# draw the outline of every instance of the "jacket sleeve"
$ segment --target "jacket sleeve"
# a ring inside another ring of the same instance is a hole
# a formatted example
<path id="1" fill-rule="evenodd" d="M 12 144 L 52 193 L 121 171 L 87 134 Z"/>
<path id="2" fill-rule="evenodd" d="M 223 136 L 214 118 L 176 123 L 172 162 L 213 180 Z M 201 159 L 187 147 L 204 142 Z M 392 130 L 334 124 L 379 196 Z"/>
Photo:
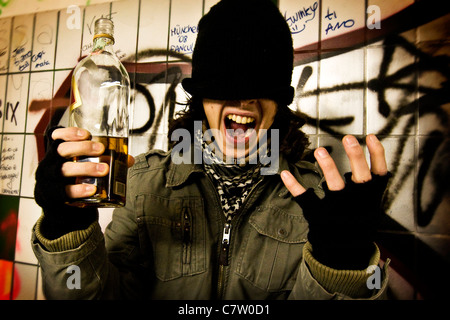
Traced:
<path id="1" fill-rule="evenodd" d="M 41 231 L 41 226 L 46 220 L 42 215 L 33 228 L 32 240 L 32 247 L 41 267 L 44 293 L 47 299 L 141 299 L 145 298 L 144 287 L 148 293 L 149 289 L 146 279 L 150 273 L 146 272 L 140 250 L 134 211 L 134 202 L 132 198 L 127 198 L 127 206 L 114 211 L 113 218 L 103 234 L 99 224 L 96 220 L 85 230 L 80 230 L 68 233 L 57 239 L 53 240 L 46 239 Z"/>
<path id="2" fill-rule="evenodd" d="M 43 237 L 40 231 L 41 224 L 46 222 L 41 216 L 34 227 L 31 241 L 33 250 L 40 264 L 42 277 L 42 283 L 44 295 L 48 299 L 100 299 L 105 285 L 105 278 L 107 278 L 109 273 L 109 268 L 106 258 L 106 252 L 104 244 L 104 239 L 98 222 L 94 222 L 87 230 L 83 230 L 86 238 L 79 246 L 73 249 L 64 250 L 63 246 L 65 241 L 75 243 L 77 235 L 73 234 L 65 234 L 63 239 L 48 240 Z M 45 247 L 39 238 L 44 242 L 48 242 L 49 248 Z M 59 247 L 60 251 L 50 251 L 55 247 Z"/>
<path id="3" fill-rule="evenodd" d="M 390 261 L 389 258 L 381 269 L 379 263 L 380 253 L 378 248 L 375 244 L 375 251 L 367 268 L 363 270 L 337 270 L 326 266 L 318 262 L 311 254 L 311 246 L 308 241 L 303 248 L 303 258 L 300 267 L 296 283 L 291 294 L 290 299 L 327 300 L 344 300 L 357 299 L 378 300 L 386 298 L 388 283 L 388 268 Z"/>

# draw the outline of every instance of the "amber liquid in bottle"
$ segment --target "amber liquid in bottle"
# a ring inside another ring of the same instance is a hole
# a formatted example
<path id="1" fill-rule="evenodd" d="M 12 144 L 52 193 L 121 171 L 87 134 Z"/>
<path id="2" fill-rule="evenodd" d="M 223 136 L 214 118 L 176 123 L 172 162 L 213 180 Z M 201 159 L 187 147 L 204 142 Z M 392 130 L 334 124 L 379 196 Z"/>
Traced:
<path id="1" fill-rule="evenodd" d="M 127 166 L 128 154 L 128 138 L 102 137 L 93 137 L 92 141 L 102 142 L 105 146 L 105 151 L 100 157 L 75 157 L 72 161 L 79 162 L 87 162 L 106 163 L 110 166 L 110 171 L 106 177 L 77 177 L 75 184 L 91 184 L 96 185 L 97 189 L 94 196 L 87 198 L 76 199 L 68 203 L 73 206 L 84 207 L 94 206 L 97 207 L 119 207 L 125 205 L 126 191 Z"/>

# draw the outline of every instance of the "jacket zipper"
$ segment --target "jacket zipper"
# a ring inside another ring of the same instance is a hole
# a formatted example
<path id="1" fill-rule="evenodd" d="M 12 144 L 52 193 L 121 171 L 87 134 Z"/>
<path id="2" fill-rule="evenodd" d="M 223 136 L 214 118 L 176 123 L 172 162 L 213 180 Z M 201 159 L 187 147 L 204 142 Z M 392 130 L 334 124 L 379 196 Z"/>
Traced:
<path id="1" fill-rule="evenodd" d="M 183 253 L 183 263 L 185 264 L 189 264 L 190 262 L 191 254 L 190 250 L 191 244 L 191 223 L 190 219 L 189 210 L 188 208 L 185 208 L 183 214 L 183 222 L 182 226 L 183 230 L 182 229 L 183 239 L 183 249 L 184 247 Z"/>
<path id="2" fill-rule="evenodd" d="M 221 250 L 219 256 L 219 265 L 222 266 L 228 266 L 228 256 L 230 241 L 231 223 L 227 222 L 226 222 L 224 226 L 221 245 Z"/>
<path id="3" fill-rule="evenodd" d="M 219 256 L 219 267 L 218 284 L 217 291 L 218 297 L 221 297 L 225 280 L 224 278 L 225 274 L 225 266 L 228 266 L 228 256 L 230 241 L 231 227 L 231 223 L 226 222 L 224 226 Z"/>
<path id="4" fill-rule="evenodd" d="M 226 261 L 228 266 L 228 259 L 229 247 L 231 235 L 231 223 L 225 223 L 223 231 L 220 245 L 219 260 L 219 266 L 217 282 L 217 293 L 216 291 L 217 297 L 215 298 L 219 299 L 222 297 L 224 284 L 225 280 L 225 265 L 221 263 Z M 220 198 L 215 188 L 214 184 L 209 175 L 205 175 L 210 184 L 215 195 L 217 203 L 221 205 Z M 221 212 L 221 216 L 224 217 L 223 212 Z M 226 244 L 224 247 L 224 242 Z"/>
<path id="5" fill-rule="evenodd" d="M 229 264 L 229 257 L 231 234 L 231 222 L 225 222 L 223 230 L 219 256 L 219 270 L 217 292 L 217 298 L 221 299 L 223 295 L 224 286 L 225 282 L 225 276 L 226 268 Z M 248 202 L 245 202 L 244 206 L 239 209 L 240 212 L 235 215 L 237 219 L 235 224 L 236 226 L 241 214 L 243 210 L 244 212 L 245 207 Z M 251 190 L 247 196 L 247 200 L 253 192 L 262 181 L 261 179 Z"/>

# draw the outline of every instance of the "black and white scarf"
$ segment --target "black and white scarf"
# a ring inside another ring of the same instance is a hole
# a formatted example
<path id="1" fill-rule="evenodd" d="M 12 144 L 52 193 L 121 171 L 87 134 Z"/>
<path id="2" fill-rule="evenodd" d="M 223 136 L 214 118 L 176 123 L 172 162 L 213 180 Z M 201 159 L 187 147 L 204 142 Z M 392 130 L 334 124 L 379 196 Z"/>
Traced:
<path id="1" fill-rule="evenodd" d="M 261 166 L 259 163 L 255 164 L 249 164 L 247 159 L 246 164 L 228 164 L 222 159 L 217 156 L 214 151 L 210 146 L 214 142 L 208 141 L 204 141 L 203 136 L 203 132 L 199 130 L 195 135 L 197 141 L 201 146 L 204 160 L 203 164 L 205 171 L 210 177 L 214 183 L 220 198 L 222 208 L 225 216 L 228 222 L 237 214 L 244 203 L 253 186 L 261 179 L 260 170 Z"/>

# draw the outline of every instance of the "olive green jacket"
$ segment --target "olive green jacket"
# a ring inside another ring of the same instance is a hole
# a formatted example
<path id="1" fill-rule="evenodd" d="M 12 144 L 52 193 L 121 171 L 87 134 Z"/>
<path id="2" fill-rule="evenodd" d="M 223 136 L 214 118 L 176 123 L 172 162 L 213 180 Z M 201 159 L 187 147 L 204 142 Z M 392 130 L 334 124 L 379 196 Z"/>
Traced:
<path id="1" fill-rule="evenodd" d="M 339 299 L 358 298 L 379 299 L 385 295 L 388 279 L 386 262 L 383 269 L 378 268 L 379 252 L 374 244 L 374 255 L 366 270 L 335 270 L 322 265 L 313 258 L 310 245 L 307 241 L 308 224 L 300 208 L 282 182 L 279 173 L 285 169 L 289 169 L 304 187 L 313 187 L 321 195 L 321 175 L 313 164 L 304 161 L 291 166 L 281 157 L 276 174 L 266 176 L 254 186 L 238 216 L 233 219 L 229 232 L 225 232 L 225 239 L 229 238 L 229 245 L 223 244 L 225 219 L 217 193 L 212 182 L 199 164 L 173 164 L 169 152 L 153 151 L 137 157 L 135 165 L 130 169 L 128 178 L 127 205 L 114 211 L 113 218 L 103 234 L 97 221 L 86 230 L 74 231 L 55 240 L 48 240 L 40 231 L 46 217 L 40 217 L 33 229 L 32 246 L 42 268 L 43 289 L 47 299 Z"/>

